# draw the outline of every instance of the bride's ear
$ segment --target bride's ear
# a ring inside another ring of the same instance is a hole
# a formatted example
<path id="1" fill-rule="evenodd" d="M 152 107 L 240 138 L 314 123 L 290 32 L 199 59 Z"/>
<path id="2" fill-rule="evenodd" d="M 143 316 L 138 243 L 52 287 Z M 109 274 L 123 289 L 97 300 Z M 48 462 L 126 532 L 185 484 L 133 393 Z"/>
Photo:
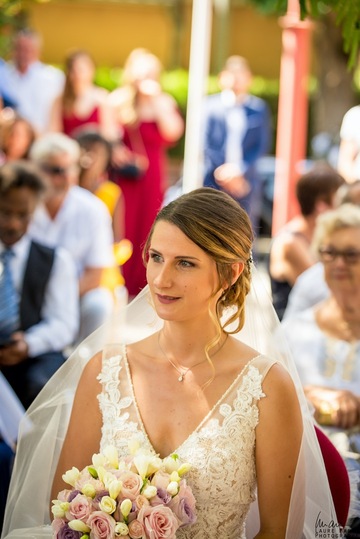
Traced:
<path id="1" fill-rule="evenodd" d="M 238 279 L 242 273 L 245 265 L 244 262 L 240 262 L 232 264 L 231 271 L 232 274 L 231 279 L 231 285 L 233 285 Z"/>
<path id="2" fill-rule="evenodd" d="M 233 263 L 231 266 L 231 284 L 230 286 L 234 285 L 242 273 L 245 265 L 244 262 L 236 262 L 238 263 Z"/>

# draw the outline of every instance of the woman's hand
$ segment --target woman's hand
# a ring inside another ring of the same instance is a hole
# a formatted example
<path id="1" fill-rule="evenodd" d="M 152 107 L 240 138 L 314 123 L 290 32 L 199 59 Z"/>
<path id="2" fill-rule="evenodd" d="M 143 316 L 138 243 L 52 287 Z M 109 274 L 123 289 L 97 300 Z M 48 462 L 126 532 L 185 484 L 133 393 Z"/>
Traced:
<path id="1" fill-rule="evenodd" d="M 251 187 L 249 183 L 239 172 L 238 167 L 237 167 L 231 163 L 225 163 L 215 169 L 214 174 L 215 179 L 218 185 L 221 187 L 231 195 L 236 198 L 242 198 L 249 194 Z"/>
<path id="2" fill-rule="evenodd" d="M 320 425 L 337 427 L 345 429 L 352 428 L 359 424 L 360 416 L 360 403 L 358 397 L 348 390 L 340 390 L 317 387 L 305 388 L 305 393 L 315 408 L 315 418 Z"/>

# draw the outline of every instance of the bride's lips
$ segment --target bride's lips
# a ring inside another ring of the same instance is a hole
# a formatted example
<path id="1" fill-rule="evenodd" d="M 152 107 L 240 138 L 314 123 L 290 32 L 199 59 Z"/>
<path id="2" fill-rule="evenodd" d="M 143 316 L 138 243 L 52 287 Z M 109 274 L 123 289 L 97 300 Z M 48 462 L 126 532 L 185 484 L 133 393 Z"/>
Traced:
<path id="1" fill-rule="evenodd" d="M 164 295 L 156 294 L 157 297 L 160 303 L 165 304 L 170 304 L 180 299 L 179 297 Z"/>

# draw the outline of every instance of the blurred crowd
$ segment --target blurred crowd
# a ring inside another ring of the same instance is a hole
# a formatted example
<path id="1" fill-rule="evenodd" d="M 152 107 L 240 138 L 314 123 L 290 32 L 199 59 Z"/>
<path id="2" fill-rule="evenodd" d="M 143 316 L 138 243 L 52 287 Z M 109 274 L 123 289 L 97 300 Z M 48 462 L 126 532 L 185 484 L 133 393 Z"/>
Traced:
<path id="1" fill-rule="evenodd" d="M 0 477 L 0 528 L 17 432 L 2 417 L 11 413 L 15 424 L 53 374 L 67 358 L 74 346 L 106 321 L 117 308 L 138 294 L 146 282 L 141 250 L 158 209 L 177 192 L 168 183 L 167 150 L 184 135 L 184 120 L 174 99 L 161 88 L 162 64 L 153 53 L 140 47 L 132 51 L 125 63 L 121 86 L 110 93 L 94 84 L 96 65 L 87 50 L 72 50 L 64 60 L 64 72 L 41 61 L 41 37 L 31 30 L 22 30 L 14 36 L 11 61 L 0 63 L 0 393 L 7 398 L 0 411 Z M 359 105 L 344 116 L 337 166 L 318 162 L 297 181 L 298 215 L 283 227 L 271 241 L 267 269 L 274 306 L 288 340 L 317 423 L 322 425 L 348 465 L 349 472 L 359 468 L 360 436 L 360 154 Z M 226 191 L 248 210 L 256 233 L 259 227 L 262 188 L 256 164 L 269 151 L 272 133 L 268 104 L 249 93 L 253 75 L 245 58 L 232 55 L 219 75 L 219 93 L 204 98 L 203 123 L 203 185 Z"/>

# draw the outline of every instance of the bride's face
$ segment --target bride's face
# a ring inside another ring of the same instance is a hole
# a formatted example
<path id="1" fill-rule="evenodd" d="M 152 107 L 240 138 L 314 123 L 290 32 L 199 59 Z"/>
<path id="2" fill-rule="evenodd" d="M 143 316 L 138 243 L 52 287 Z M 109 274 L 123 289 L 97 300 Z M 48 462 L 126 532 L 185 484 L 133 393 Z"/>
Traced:
<path id="1" fill-rule="evenodd" d="M 184 321 L 208 318 L 209 303 L 214 313 L 217 299 L 221 295 L 221 291 L 213 297 L 214 292 L 218 287 L 219 280 L 215 261 L 193 242 L 176 226 L 165 221 L 159 221 L 154 229 L 149 248 L 147 268 L 147 279 L 155 308 L 159 317 L 165 320 L 178 321 Z"/>

